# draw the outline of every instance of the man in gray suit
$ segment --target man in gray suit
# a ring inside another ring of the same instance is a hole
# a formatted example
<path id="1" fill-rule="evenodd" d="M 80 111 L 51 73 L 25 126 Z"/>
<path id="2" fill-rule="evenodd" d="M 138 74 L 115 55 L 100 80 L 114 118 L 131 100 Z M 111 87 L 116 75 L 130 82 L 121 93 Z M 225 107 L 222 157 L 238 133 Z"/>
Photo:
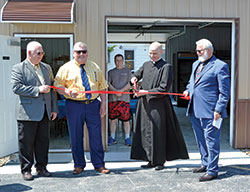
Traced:
<path id="1" fill-rule="evenodd" d="M 13 66 L 11 74 L 11 80 L 13 84 L 13 92 L 18 95 L 16 111 L 18 127 L 19 152 L 19 156 L 21 168 L 21 172 L 24 180 L 33 180 L 33 177 L 31 173 L 31 169 L 34 162 L 33 153 L 36 161 L 35 167 L 38 175 L 47 177 L 51 176 L 51 173 L 47 171 L 46 167 L 48 162 L 49 136 L 50 125 L 49 124 L 49 120 L 54 120 L 56 117 L 58 112 L 56 95 L 55 91 L 50 90 L 50 87 L 53 83 L 54 79 L 51 67 L 47 64 L 41 62 L 44 54 L 43 49 L 41 44 L 35 41 L 31 41 L 27 46 L 27 57 L 24 61 Z"/>

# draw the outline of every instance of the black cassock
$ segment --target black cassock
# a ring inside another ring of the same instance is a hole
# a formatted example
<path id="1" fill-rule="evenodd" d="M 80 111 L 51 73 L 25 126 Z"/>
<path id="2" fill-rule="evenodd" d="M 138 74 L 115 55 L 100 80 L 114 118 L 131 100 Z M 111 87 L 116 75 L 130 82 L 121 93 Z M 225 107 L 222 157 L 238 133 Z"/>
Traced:
<path id="1" fill-rule="evenodd" d="M 172 106 L 169 96 L 167 95 L 151 94 L 153 95 L 140 96 L 137 106 L 135 129 L 133 136 L 133 141 L 131 151 L 131 159 L 150 161 L 155 165 L 164 164 L 166 160 L 169 161 L 177 159 L 187 159 L 189 158 L 181 129 L 179 125 L 178 120 Z M 173 79 L 172 70 L 172 66 L 164 61 L 165 60 L 161 59 L 155 63 L 151 61 L 145 62 L 141 68 L 133 74 L 138 80 L 142 79 L 141 89 L 151 92 L 168 92 L 171 86 Z"/>

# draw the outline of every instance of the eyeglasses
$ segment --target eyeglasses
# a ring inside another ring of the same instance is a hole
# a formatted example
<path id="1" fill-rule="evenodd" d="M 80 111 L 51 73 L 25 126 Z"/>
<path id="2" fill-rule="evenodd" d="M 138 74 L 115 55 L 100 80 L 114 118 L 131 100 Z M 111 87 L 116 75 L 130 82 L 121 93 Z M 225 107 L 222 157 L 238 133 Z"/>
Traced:
<path id="1" fill-rule="evenodd" d="M 37 52 L 37 54 L 38 56 L 46 54 L 43 52 Z"/>
<path id="2" fill-rule="evenodd" d="M 79 54 L 83 53 L 81 54 L 86 54 L 87 52 L 87 50 L 80 50 L 78 51 L 74 51 L 75 53 Z"/>
<path id="3" fill-rule="evenodd" d="M 200 53 L 204 51 L 206 49 L 199 49 L 201 50 L 196 50 L 197 53 Z"/>

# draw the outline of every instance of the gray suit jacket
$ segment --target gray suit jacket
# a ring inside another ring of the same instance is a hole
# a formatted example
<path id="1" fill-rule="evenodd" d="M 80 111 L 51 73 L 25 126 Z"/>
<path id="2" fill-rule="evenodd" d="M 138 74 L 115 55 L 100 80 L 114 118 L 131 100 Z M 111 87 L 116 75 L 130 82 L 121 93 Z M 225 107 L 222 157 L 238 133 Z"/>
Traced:
<path id="1" fill-rule="evenodd" d="M 13 92 L 18 95 L 18 98 L 16 108 L 16 114 L 17 120 L 38 121 L 42 120 L 46 106 L 46 111 L 50 120 L 51 118 L 51 112 L 58 112 L 56 94 L 57 93 L 53 90 L 46 94 L 39 93 L 39 88 L 42 84 L 39 79 L 31 63 L 27 59 L 13 66 L 11 74 L 11 81 L 13 84 Z M 41 62 L 40 65 L 43 76 L 45 81 L 45 85 L 53 85 L 54 78 L 51 67 L 47 64 Z"/>

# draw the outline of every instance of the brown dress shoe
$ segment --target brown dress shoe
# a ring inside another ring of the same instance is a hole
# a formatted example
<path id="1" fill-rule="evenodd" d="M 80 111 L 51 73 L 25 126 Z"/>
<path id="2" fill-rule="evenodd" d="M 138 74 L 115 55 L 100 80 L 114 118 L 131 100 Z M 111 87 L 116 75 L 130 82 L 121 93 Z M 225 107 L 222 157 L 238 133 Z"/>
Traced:
<path id="1" fill-rule="evenodd" d="M 194 173 L 199 173 L 206 172 L 206 167 L 200 166 L 202 167 L 196 168 L 195 168 L 191 171 Z"/>
<path id="2" fill-rule="evenodd" d="M 110 172 L 110 170 L 104 167 L 99 167 L 101 168 L 95 168 L 95 171 L 99 172 L 103 174 L 109 174 Z"/>
<path id="3" fill-rule="evenodd" d="M 33 180 L 33 176 L 32 176 L 31 172 L 24 172 L 23 174 L 22 172 L 23 178 L 24 180 L 29 181 Z"/>
<path id="4" fill-rule="evenodd" d="M 74 168 L 73 173 L 75 175 L 79 174 L 84 171 L 83 170 L 83 169 L 79 167 L 75 167 L 77 168 Z"/>
<path id="5" fill-rule="evenodd" d="M 217 174 L 213 176 L 206 173 L 204 175 L 199 178 L 200 183 L 201 182 L 205 181 L 209 181 L 217 178 Z"/>

